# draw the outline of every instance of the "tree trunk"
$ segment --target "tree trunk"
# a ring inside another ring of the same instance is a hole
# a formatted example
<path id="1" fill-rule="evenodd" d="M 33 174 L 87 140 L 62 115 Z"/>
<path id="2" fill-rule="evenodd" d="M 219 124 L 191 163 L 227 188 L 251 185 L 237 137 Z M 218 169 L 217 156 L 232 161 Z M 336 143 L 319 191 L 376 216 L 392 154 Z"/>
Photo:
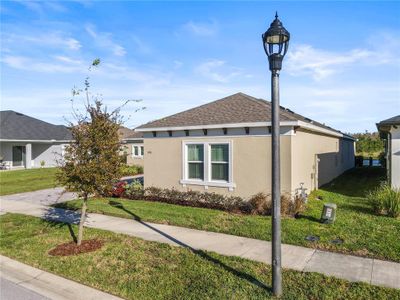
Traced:
<path id="1" fill-rule="evenodd" d="M 87 201 L 88 196 L 86 195 L 85 194 L 83 201 L 82 209 L 81 212 L 81 216 L 79 226 L 78 237 L 77 241 L 77 245 L 80 246 L 82 241 L 84 225 L 86 219 Z"/>

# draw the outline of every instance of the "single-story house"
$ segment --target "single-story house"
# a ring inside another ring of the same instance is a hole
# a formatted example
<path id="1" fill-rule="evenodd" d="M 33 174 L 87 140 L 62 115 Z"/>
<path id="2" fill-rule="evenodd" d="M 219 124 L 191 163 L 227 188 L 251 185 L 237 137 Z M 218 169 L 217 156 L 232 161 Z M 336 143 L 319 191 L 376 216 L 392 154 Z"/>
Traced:
<path id="1" fill-rule="evenodd" d="M 127 164 L 129 165 L 133 165 L 144 166 L 144 152 L 143 133 L 134 131 L 131 132 L 134 132 L 124 138 L 123 140 L 125 144 L 125 150 L 127 154 Z"/>
<path id="2" fill-rule="evenodd" d="M 0 158 L 2 165 L 8 168 L 35 168 L 43 166 L 46 167 L 52 167 L 57 165 L 56 160 L 61 158 L 65 145 L 71 141 L 71 134 L 68 128 L 62 125 L 54 125 L 32 117 L 10 110 L 0 112 Z"/>
<path id="3" fill-rule="evenodd" d="M 145 182 L 145 187 L 153 186 L 163 188 L 172 188 L 183 191 L 190 190 L 206 191 L 245 197 L 249 197 L 259 192 L 269 193 L 271 189 L 271 102 L 238 93 L 219 100 L 139 126 L 134 131 L 143 133 Z M 310 191 L 318 188 L 354 166 L 355 142 L 354 138 L 330 127 L 302 116 L 282 106 L 280 112 L 281 124 L 281 188 L 283 192 L 295 193 L 302 185 Z"/>
<path id="4" fill-rule="evenodd" d="M 385 153 L 387 170 L 387 174 L 388 180 L 392 187 L 400 188 L 400 115 L 384 120 L 376 124 L 379 131 L 382 137 L 386 140 L 385 149 Z"/>

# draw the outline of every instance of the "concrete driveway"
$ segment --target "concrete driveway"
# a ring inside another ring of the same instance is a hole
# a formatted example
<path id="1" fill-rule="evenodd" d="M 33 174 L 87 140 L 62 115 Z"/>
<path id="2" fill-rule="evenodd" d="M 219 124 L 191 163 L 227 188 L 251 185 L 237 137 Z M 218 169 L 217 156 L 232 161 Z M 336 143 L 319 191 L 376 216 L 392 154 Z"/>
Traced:
<path id="1" fill-rule="evenodd" d="M 1 196 L 0 198 L 6 200 L 19 201 L 49 206 L 56 203 L 64 202 L 78 198 L 75 193 L 65 192 L 63 188 L 58 187 L 56 188 L 47 189 L 30 192 L 16 194 Z"/>

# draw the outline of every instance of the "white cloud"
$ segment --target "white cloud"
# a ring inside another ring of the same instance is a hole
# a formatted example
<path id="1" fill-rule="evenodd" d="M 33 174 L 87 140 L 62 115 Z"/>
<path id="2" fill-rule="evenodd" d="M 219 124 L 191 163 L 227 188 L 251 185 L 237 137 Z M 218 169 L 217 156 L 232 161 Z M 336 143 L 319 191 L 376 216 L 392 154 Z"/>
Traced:
<path id="1" fill-rule="evenodd" d="M 105 49 L 111 49 L 114 55 L 119 56 L 123 56 L 127 53 L 126 52 L 125 48 L 112 40 L 112 36 L 110 33 L 104 32 L 97 32 L 93 24 L 87 24 L 85 27 L 86 32 L 95 40 L 95 43 L 99 46 Z"/>
<path id="2" fill-rule="evenodd" d="M 202 23 L 190 21 L 185 24 L 184 24 L 182 28 L 186 31 L 197 36 L 207 37 L 216 35 L 218 31 L 218 24 L 214 21 L 210 23 Z"/>
<path id="3" fill-rule="evenodd" d="M 206 78 L 211 79 L 218 82 L 225 83 L 242 73 L 236 68 L 226 66 L 226 62 L 222 60 L 213 59 L 205 62 L 201 64 L 195 68 L 195 72 L 205 77 Z"/>
<path id="4" fill-rule="evenodd" d="M 38 61 L 34 59 L 27 57 L 23 56 L 5 55 L 1 60 L 1 62 L 15 69 L 30 71 L 46 73 L 64 73 L 81 72 L 85 70 L 85 67 L 82 62 L 74 61 L 76 62 L 71 63 L 72 61 L 68 58 L 60 56 L 59 55 L 56 59 L 61 62 L 51 62 L 50 60 L 42 61 Z"/>
<path id="5" fill-rule="evenodd" d="M 132 39 L 136 47 L 135 48 L 138 53 L 144 54 L 148 54 L 152 53 L 152 50 L 150 46 L 143 41 L 143 40 L 136 36 L 133 36 Z"/>
<path id="6" fill-rule="evenodd" d="M 183 66 L 183 62 L 182 62 L 178 60 L 175 60 L 173 61 L 174 65 L 174 69 L 179 69 Z"/>
<path id="7" fill-rule="evenodd" d="M 342 53 L 336 53 L 317 49 L 309 45 L 297 45 L 288 53 L 287 68 L 291 75 L 297 76 L 302 75 L 311 75 L 316 80 L 320 80 L 339 72 L 345 67 L 360 61 L 371 58 L 375 54 L 371 51 L 362 49 L 356 49 Z"/>
<path id="8" fill-rule="evenodd" d="M 33 33 L 29 35 L 23 34 L 10 33 L 6 33 L 2 34 L 2 42 L 9 47 L 24 47 L 24 44 L 33 44 L 41 46 L 46 46 L 65 49 L 78 51 L 82 46 L 80 42 L 74 38 L 67 36 L 61 32 L 53 31 L 54 32 L 49 32 L 37 34 Z"/>
<path id="9" fill-rule="evenodd" d="M 310 45 L 296 45 L 287 53 L 287 69 L 292 76 L 311 75 L 314 80 L 318 81 L 339 73 L 346 71 L 351 67 L 362 66 L 374 66 L 388 64 L 399 65 L 400 61 L 398 54 L 400 51 L 400 39 L 398 35 L 385 32 L 375 34 L 373 39 L 371 38 L 367 40 L 367 45 L 363 48 L 358 48 L 340 52 L 328 51 L 315 48 Z M 378 45 L 375 41 L 379 41 Z"/>
<path id="10" fill-rule="evenodd" d="M 42 15 L 43 13 L 44 15 L 47 10 L 49 10 L 57 12 L 66 12 L 67 8 L 56 1 L 47 1 L 27 0 L 18 0 L 16 2 L 22 5 L 26 8 L 32 11 Z"/>

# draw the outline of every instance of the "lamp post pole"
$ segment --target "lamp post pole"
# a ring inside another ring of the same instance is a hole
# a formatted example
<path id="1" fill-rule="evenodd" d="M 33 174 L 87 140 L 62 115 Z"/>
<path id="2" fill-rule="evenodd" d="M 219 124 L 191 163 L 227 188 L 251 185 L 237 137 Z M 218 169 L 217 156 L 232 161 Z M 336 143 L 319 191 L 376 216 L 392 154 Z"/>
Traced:
<path id="1" fill-rule="evenodd" d="M 272 133 L 272 207 L 272 282 L 273 295 L 278 297 L 282 295 L 282 282 L 281 259 L 281 196 L 280 173 L 280 124 L 279 83 L 279 75 L 282 65 L 282 61 L 287 51 L 290 33 L 284 28 L 276 13 L 275 19 L 271 24 L 269 28 L 262 36 L 264 49 L 268 57 L 269 63 L 269 68 L 271 72 L 271 93 L 272 117 L 271 116 Z"/>
<path id="2" fill-rule="evenodd" d="M 271 73 L 271 90 L 272 112 L 272 203 L 273 207 L 272 214 L 272 276 L 273 294 L 279 297 L 282 293 L 281 256 L 281 214 L 280 209 L 281 205 L 280 184 L 280 136 L 279 95 L 279 71 L 276 70 Z"/>

